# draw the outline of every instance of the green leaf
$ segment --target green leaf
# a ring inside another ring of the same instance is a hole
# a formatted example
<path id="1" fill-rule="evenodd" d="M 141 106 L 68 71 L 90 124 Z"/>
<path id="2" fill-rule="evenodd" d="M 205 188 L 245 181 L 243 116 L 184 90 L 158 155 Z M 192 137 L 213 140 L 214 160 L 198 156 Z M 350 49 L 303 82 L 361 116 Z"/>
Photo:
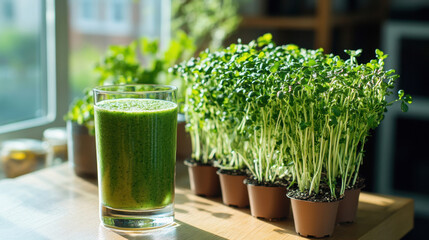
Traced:
<path id="1" fill-rule="evenodd" d="M 407 112 L 408 111 L 408 107 L 406 103 L 405 102 L 401 102 L 401 108 L 402 112 Z"/>
<path id="2" fill-rule="evenodd" d="M 375 51 L 377 58 L 383 60 L 389 56 L 385 54 L 381 51 L 382 50 L 377 49 Z"/>
<path id="3" fill-rule="evenodd" d="M 377 56 L 381 56 L 385 54 L 381 51 L 382 50 L 377 49 L 376 48 L 375 52 Z"/>
<path id="4" fill-rule="evenodd" d="M 316 61 L 314 59 L 310 59 L 307 64 L 308 64 L 308 66 L 312 67 L 312 66 L 316 65 Z"/>
<path id="5" fill-rule="evenodd" d="M 401 99 L 403 98 L 404 94 L 404 90 L 399 90 L 398 93 L 398 98 Z"/>
<path id="6" fill-rule="evenodd" d="M 141 40 L 141 44 L 142 48 L 141 50 L 143 55 L 149 54 L 154 55 L 158 52 L 158 49 L 159 41 L 157 40 L 150 41 L 148 38 L 144 38 Z"/>
<path id="7" fill-rule="evenodd" d="M 277 72 L 278 69 L 280 65 L 280 62 L 276 62 L 270 69 L 270 72 L 273 73 Z"/>
<path id="8" fill-rule="evenodd" d="M 296 50 L 300 48 L 296 45 L 292 44 L 288 44 L 287 46 L 286 44 L 286 50 L 289 51 Z"/>
<path id="9" fill-rule="evenodd" d="M 393 69 L 389 70 L 386 72 L 387 77 L 388 76 L 395 73 L 396 71 Z"/>
<path id="10" fill-rule="evenodd" d="M 404 101 L 407 102 L 409 104 L 410 104 L 414 101 L 412 101 L 412 97 L 408 94 L 406 96 L 405 94 Z"/>
<path id="11" fill-rule="evenodd" d="M 238 58 L 237 58 L 236 62 L 239 63 L 240 63 L 248 59 L 251 55 L 248 53 L 244 53 L 243 55 Z"/>
<path id="12" fill-rule="evenodd" d="M 267 33 L 257 39 L 258 45 L 260 47 L 267 45 L 272 42 L 272 37 L 271 33 Z"/>
<path id="13" fill-rule="evenodd" d="M 362 49 L 357 49 L 359 50 L 344 50 L 346 53 L 347 54 L 352 57 L 355 57 L 360 56 L 361 52 L 362 54 Z"/>

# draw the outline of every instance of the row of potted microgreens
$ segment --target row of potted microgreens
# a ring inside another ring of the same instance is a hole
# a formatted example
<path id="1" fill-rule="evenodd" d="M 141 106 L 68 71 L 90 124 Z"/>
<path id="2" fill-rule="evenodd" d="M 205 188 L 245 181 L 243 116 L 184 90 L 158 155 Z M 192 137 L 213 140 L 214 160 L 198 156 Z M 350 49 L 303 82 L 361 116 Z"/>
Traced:
<path id="1" fill-rule="evenodd" d="M 188 81 L 189 85 L 187 97 L 187 106 L 185 111 L 188 115 L 190 133 L 193 140 L 194 156 L 197 160 L 201 156 L 201 160 L 206 163 L 210 157 L 216 156 L 220 167 L 230 169 L 241 169 L 246 165 L 259 182 L 272 182 L 278 178 L 278 168 L 270 168 L 274 165 L 278 166 L 283 165 L 284 158 L 279 155 L 284 152 L 278 150 L 279 134 L 276 134 L 281 126 L 272 123 L 274 115 L 279 111 L 276 105 L 268 106 L 268 89 L 272 84 L 264 81 L 267 70 L 256 71 L 255 65 L 264 66 L 270 65 L 260 48 L 264 44 L 261 39 L 258 43 L 254 42 L 246 45 L 240 43 L 232 45 L 222 51 L 210 53 L 206 52 L 202 53 L 199 59 L 191 59 L 186 66 L 182 65 L 179 69 Z M 202 141 L 212 146 L 203 146 Z M 261 116 L 260 109 L 264 109 Z M 200 140 L 203 135 L 204 140 Z"/>
<path id="2" fill-rule="evenodd" d="M 305 50 L 293 45 L 276 47 L 271 40 L 271 35 L 267 34 L 248 44 L 234 44 L 220 51 L 202 53 L 198 59 L 192 59 L 186 64 L 176 67 L 188 81 L 187 108 L 188 125 L 193 142 L 194 156 L 198 161 L 201 156 L 203 163 L 216 156 L 221 167 L 238 169 L 245 165 L 258 182 L 273 182 L 288 173 L 288 167 L 301 192 L 318 193 L 321 180 L 325 177 L 333 197 L 337 197 L 337 186 L 341 185 L 340 194 L 344 194 L 345 187 L 354 185 L 363 156 L 363 148 L 370 130 L 379 125 L 387 106 L 391 104 L 386 102 L 385 97 L 391 93 L 396 75 L 391 71 L 383 71 L 383 60 L 387 56 L 377 49 L 377 59 L 365 64 L 357 64 L 356 57 L 361 51 L 347 51 L 351 58 L 345 61 L 337 56 L 323 54 L 322 50 Z M 400 92 L 398 100 L 402 100 L 402 109 L 406 110 L 405 102 L 411 103 L 411 98 Z"/>

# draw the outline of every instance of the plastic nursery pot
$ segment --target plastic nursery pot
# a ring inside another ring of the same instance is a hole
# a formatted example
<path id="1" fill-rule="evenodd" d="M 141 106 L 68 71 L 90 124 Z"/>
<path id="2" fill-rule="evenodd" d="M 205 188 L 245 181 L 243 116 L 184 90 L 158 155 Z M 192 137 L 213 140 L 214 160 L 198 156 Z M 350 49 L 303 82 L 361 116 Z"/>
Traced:
<path id="1" fill-rule="evenodd" d="M 339 205 L 339 201 L 329 202 L 318 202 L 308 201 L 291 198 L 290 197 L 296 232 L 300 235 L 306 237 L 310 237 L 321 238 L 325 237 L 332 236 L 335 227 L 337 211 Z"/>
<path id="2" fill-rule="evenodd" d="M 356 218 L 356 214 L 358 206 L 359 200 L 359 196 L 361 191 L 361 187 L 357 189 L 352 189 L 346 190 L 344 195 L 344 199 L 340 201 L 337 214 L 336 221 L 338 223 L 350 223 L 354 222 Z"/>
<path id="3" fill-rule="evenodd" d="M 189 174 L 190 182 L 191 189 L 194 194 L 209 197 L 216 197 L 221 194 L 219 178 L 216 173 L 217 168 L 209 165 L 201 165 L 185 160 L 185 165 L 187 165 Z"/>
<path id="4" fill-rule="evenodd" d="M 243 181 L 248 176 L 244 175 L 233 175 L 226 171 L 218 170 L 217 173 L 219 176 L 222 194 L 222 199 L 224 204 L 227 205 L 242 208 L 249 206 L 249 200 L 247 188 Z"/>
<path id="5" fill-rule="evenodd" d="M 286 196 L 287 191 L 286 187 L 282 186 L 257 186 L 246 182 L 248 191 L 250 205 L 251 215 L 258 218 L 262 218 L 270 221 L 274 221 L 284 219 L 289 215 L 290 207 L 290 200 Z"/>
<path id="6" fill-rule="evenodd" d="M 68 142 L 67 140 L 68 148 L 68 155 L 69 163 L 72 167 L 77 175 L 82 177 L 91 178 L 97 178 L 97 164 L 96 151 L 95 136 L 90 135 L 88 129 L 84 125 L 80 125 L 74 122 L 68 121 L 67 126 Z"/>

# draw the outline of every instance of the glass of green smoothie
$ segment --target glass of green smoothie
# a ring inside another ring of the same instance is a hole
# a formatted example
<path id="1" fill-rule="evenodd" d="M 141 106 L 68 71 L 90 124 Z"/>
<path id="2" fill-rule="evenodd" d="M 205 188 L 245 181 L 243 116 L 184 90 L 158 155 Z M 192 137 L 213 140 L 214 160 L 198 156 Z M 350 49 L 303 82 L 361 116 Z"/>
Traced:
<path id="1" fill-rule="evenodd" d="M 94 104 L 95 126 L 98 172 L 99 199 L 101 220 L 104 226 L 121 230 L 143 230 L 163 227 L 173 223 L 174 219 L 173 205 L 174 201 L 176 149 L 177 109 L 176 98 L 177 88 L 173 86 L 151 85 L 139 85 L 115 85 L 98 87 L 94 89 Z"/>

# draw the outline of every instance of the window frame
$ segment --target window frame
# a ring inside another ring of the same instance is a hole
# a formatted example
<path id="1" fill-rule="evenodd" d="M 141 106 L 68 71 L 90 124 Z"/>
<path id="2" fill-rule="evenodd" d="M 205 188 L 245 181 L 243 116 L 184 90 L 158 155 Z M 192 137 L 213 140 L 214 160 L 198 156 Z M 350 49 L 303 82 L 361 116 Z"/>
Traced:
<path id="1" fill-rule="evenodd" d="M 121 10 L 124 18 L 120 21 L 115 21 L 114 16 L 115 6 L 113 6 L 116 0 L 108 0 L 107 2 L 106 0 L 105 16 L 105 20 L 103 28 L 104 29 L 106 33 L 113 34 L 124 34 L 126 35 L 131 33 L 132 29 L 132 18 L 130 14 L 126 14 L 131 12 L 130 10 L 132 6 L 133 2 L 128 0 L 123 0 L 119 3 L 122 3 L 123 5 Z"/>
<path id="2" fill-rule="evenodd" d="M 429 195 L 408 191 L 399 190 L 394 188 L 394 153 L 396 138 L 396 132 L 395 132 L 397 121 L 400 117 L 402 118 L 420 120 L 429 120 L 429 110 L 427 107 L 429 104 L 429 98 L 422 96 L 413 96 L 413 102 L 407 113 L 403 113 L 398 107 L 393 107 L 386 112 L 382 123 L 377 129 L 376 150 L 375 175 L 375 190 L 379 193 L 391 195 L 396 195 L 413 198 L 415 202 L 415 212 L 420 215 L 429 216 Z M 429 24 L 425 23 L 409 21 L 408 22 L 396 21 L 387 21 L 383 27 L 382 40 L 383 51 L 389 53 L 389 57 L 386 61 L 385 69 L 400 69 L 401 58 L 403 60 L 400 52 L 401 41 L 404 37 L 408 37 L 416 39 L 429 39 Z M 397 92 L 399 90 L 397 86 L 393 92 Z"/>
<path id="3" fill-rule="evenodd" d="M 47 69 L 46 73 L 47 83 L 47 114 L 43 117 L 33 119 L 5 125 L 0 128 L 0 141 L 16 138 L 30 138 L 41 139 L 45 129 L 52 127 L 63 127 L 66 125 L 63 117 L 66 113 L 68 109 L 68 18 L 68 10 L 67 1 L 55 0 L 44 0 L 42 1 L 46 25 L 43 27 L 46 31 L 46 39 L 45 49 L 42 49 L 46 56 L 46 65 Z"/>

